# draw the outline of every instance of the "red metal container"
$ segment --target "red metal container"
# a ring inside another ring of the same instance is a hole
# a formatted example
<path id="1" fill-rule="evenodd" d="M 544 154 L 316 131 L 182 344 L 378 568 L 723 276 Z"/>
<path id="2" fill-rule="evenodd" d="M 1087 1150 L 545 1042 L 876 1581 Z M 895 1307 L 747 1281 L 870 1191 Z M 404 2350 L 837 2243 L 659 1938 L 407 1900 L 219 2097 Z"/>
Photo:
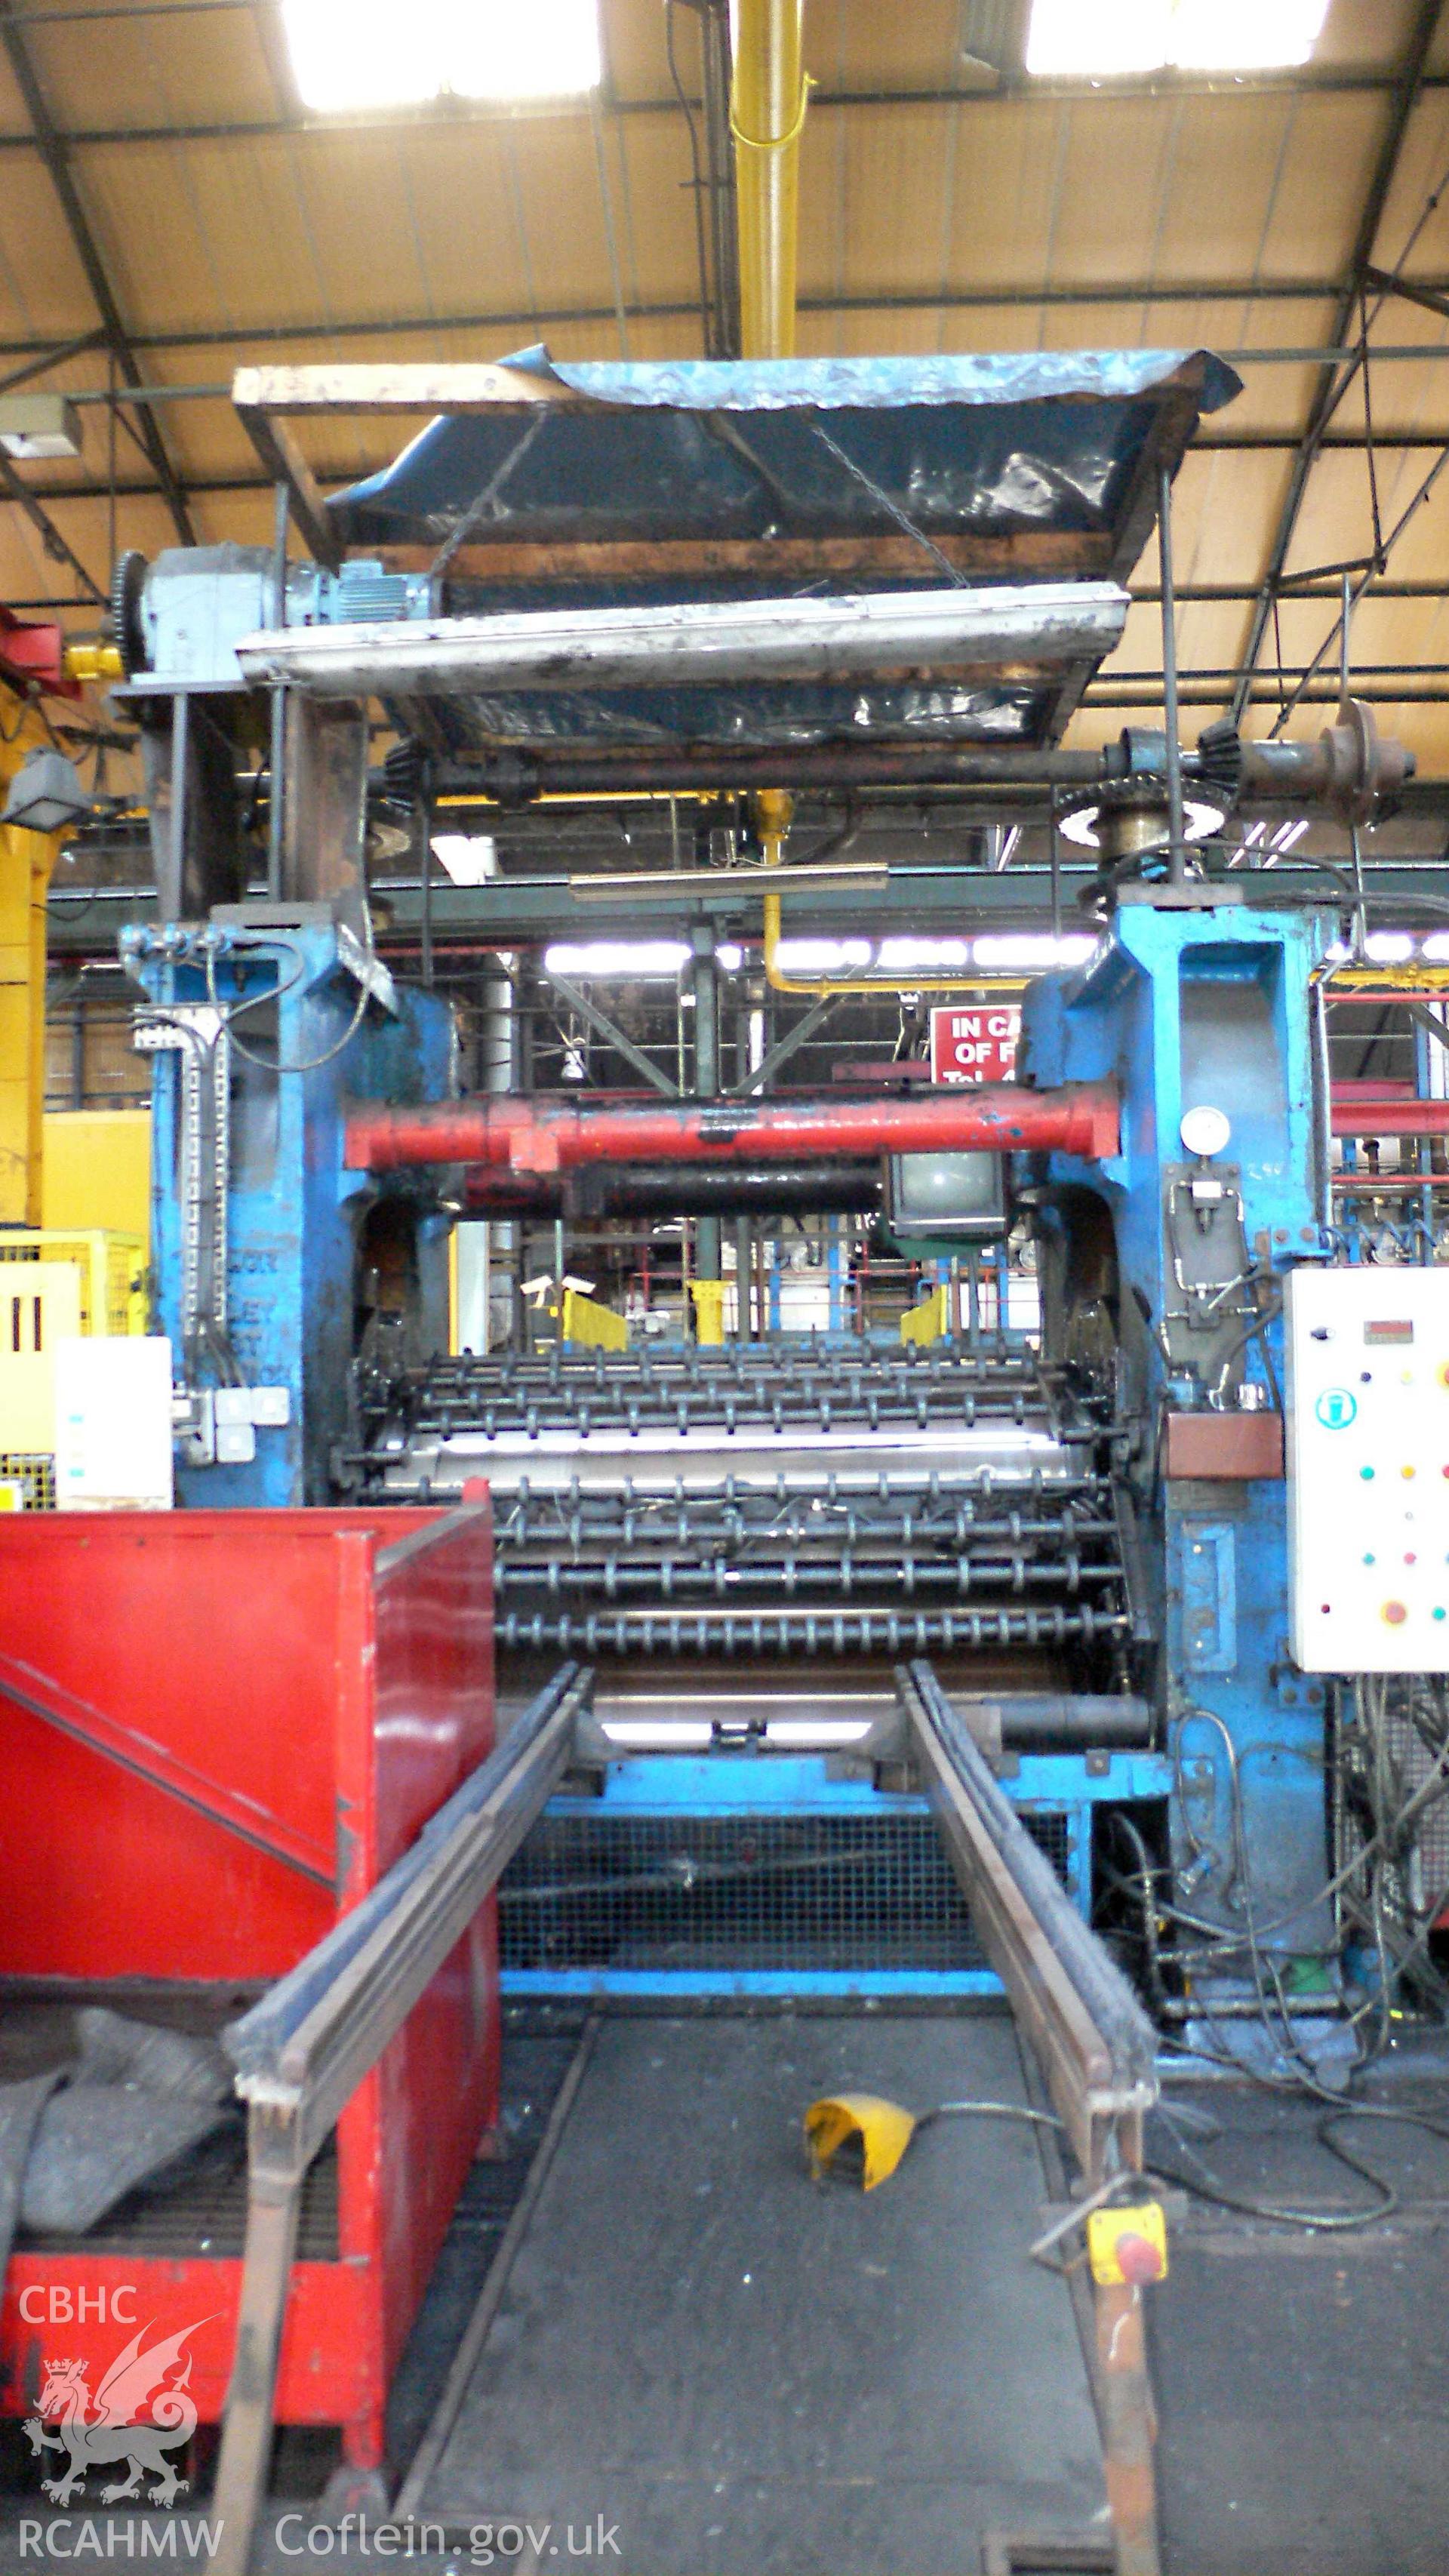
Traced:
<path id="1" fill-rule="evenodd" d="M 486 1508 L 467 1514 L 320 1510 L 22 1516 L 0 1528 L 0 1977 L 212 1991 L 219 2006 L 287 1970 L 383 1873 L 494 1742 L 491 1522 Z M 295 2264 L 278 2387 L 278 2421 L 342 2426 L 348 2459 L 362 2467 L 381 2461 L 386 2391 L 481 2133 L 496 2119 L 499 2034 L 495 1913 L 489 1902 L 338 2123 L 336 2237 Z M 229 2379 L 241 2266 L 235 2253 L 166 2246 L 167 2202 L 159 2196 L 134 2252 L 112 2245 L 111 2222 L 62 2251 L 16 2248 L 0 2311 L 0 2411 L 30 2413 L 48 2356 L 83 2357 L 94 2387 L 139 2325 L 150 2342 L 189 2328 L 190 2388 L 203 2421 L 219 2419 Z"/>

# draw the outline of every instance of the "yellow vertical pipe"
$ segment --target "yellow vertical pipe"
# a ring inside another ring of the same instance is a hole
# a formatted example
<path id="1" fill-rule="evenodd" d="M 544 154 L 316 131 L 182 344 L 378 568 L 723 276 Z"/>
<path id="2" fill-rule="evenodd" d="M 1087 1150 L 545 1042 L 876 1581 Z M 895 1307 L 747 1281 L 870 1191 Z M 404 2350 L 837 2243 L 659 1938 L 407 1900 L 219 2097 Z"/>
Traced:
<path id="1" fill-rule="evenodd" d="M 43 1132 L 45 1046 L 46 900 L 58 843 L 55 837 L 0 825 L 0 1223 L 38 1228 L 42 1224 Z M 0 737 L 0 804 L 5 780 L 17 770 L 35 741 L 47 739 L 35 719 L 26 716 L 9 742 Z"/>
<path id="2" fill-rule="evenodd" d="M 798 151 L 809 89 L 803 69 L 804 0 L 731 0 L 733 67 L 731 111 L 737 189 L 742 352 L 744 358 L 781 358 L 795 353 L 798 173 Z"/>

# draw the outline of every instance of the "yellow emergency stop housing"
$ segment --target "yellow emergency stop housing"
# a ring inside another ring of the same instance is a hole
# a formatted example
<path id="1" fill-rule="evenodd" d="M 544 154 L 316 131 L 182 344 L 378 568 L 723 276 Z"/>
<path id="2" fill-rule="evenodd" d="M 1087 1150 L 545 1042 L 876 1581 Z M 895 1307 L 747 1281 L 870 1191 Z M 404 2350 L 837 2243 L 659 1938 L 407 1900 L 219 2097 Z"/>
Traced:
<path id="1" fill-rule="evenodd" d="M 1165 2214 L 1159 2203 L 1149 2201 L 1132 2205 L 1101 2208 L 1090 2212 L 1086 2226 L 1089 2263 L 1094 2281 L 1104 2287 L 1134 2283 L 1140 2286 L 1166 2277 L 1168 2260 Z"/>
<path id="2" fill-rule="evenodd" d="M 862 2160 L 861 2173 L 862 2189 L 869 2191 L 888 2178 L 900 2164 L 917 2125 L 915 2116 L 896 2103 L 866 2093 L 817 2099 L 804 2114 L 806 2145 L 816 2177 L 823 2176 L 840 2148 L 851 2138 L 859 2139 Z"/>

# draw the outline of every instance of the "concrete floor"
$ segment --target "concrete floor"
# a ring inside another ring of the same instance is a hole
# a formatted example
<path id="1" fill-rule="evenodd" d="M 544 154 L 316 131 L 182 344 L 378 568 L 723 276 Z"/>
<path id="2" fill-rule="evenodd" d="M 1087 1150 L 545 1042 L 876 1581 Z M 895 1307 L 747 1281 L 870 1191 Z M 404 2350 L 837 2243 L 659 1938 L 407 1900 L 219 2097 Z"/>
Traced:
<path id="1" fill-rule="evenodd" d="M 1159 2470 L 1166 2576 L 1449 2576 L 1449 2143 L 1398 2123 L 1358 2121 L 1339 2133 L 1404 2196 L 1401 2211 L 1364 2229 L 1334 2235 L 1270 2225 L 1194 2201 L 1174 2231 L 1171 2274 L 1153 2297 L 1153 2351 L 1161 2420 Z M 1232 2083 L 1169 2087 L 1168 2098 L 1221 2123 L 1221 2137 L 1189 2134 L 1187 2145 L 1234 2195 L 1340 2214 L 1373 2201 L 1372 2191 L 1322 2150 L 1314 2104 Z M 1440 2047 L 1408 2048 L 1364 2098 L 1419 2104 L 1449 2123 L 1449 2059 Z M 1177 2172 L 1193 2170 L 1181 2135 L 1154 2121 L 1149 2148 Z"/>
<path id="2" fill-rule="evenodd" d="M 1404 2209 L 1354 2234 L 1318 2236 L 1191 2203 L 1174 2227 L 1171 2277 L 1153 2295 L 1152 2334 L 1161 2419 L 1159 2462 L 1165 2576 L 1449 2576 L 1449 2145 L 1408 2128 L 1365 2122 L 1351 2132 L 1354 2146 L 1405 2194 Z M 573 2050 L 571 2031 L 534 2012 L 511 2019 L 506 2050 L 506 2126 L 514 2151 L 506 2162 L 475 2167 L 393 2395 L 393 2444 L 399 2470 L 419 2439 Z M 1344 2211 L 1373 2196 L 1317 2144 L 1315 2106 L 1224 2081 L 1170 2088 L 1167 2099 L 1215 2122 L 1220 2135 L 1154 2125 L 1153 2150 L 1163 2165 L 1184 2172 L 1194 2152 L 1234 2194 Z M 1449 2105 L 1449 2052 L 1425 2045 L 1403 2048 L 1375 2096 Z M 32 2473 L 8 2447 L 9 2492 L 0 2502 L 0 2576 L 63 2559 L 21 2553 L 20 2519 L 37 2514 Z M 275 2514 L 316 2490 L 327 2462 L 293 2452 Z M 319 2562 L 270 2538 L 257 2560 L 261 2576 Z M 353 2548 L 326 2563 L 382 2565 Z M 472 2563 L 466 2550 L 430 2562 L 463 2570 Z M 943 2576 L 942 2569 L 912 2564 L 900 2576 Z M 182 2549 L 175 2564 L 205 2564 Z M 856 2576 L 843 2556 L 838 2576 Z"/>

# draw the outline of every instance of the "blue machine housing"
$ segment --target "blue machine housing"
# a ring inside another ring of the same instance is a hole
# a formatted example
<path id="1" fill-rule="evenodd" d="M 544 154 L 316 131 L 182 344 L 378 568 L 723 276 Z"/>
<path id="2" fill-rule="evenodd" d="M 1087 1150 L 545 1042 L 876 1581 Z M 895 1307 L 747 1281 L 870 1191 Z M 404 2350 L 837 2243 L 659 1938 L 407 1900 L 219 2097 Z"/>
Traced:
<path id="1" fill-rule="evenodd" d="M 286 1389 L 288 1420 L 257 1427 L 254 1458 L 244 1463 L 177 1463 L 178 1500 L 205 1506 L 285 1506 L 329 1500 L 332 1448 L 347 1435 L 352 1362 L 368 1318 L 426 1351 L 447 1347 L 449 1218 L 437 1209 L 435 1179 L 418 1175 L 422 1187 L 382 1190 L 372 1176 L 343 1167 L 344 1118 L 352 1101 L 409 1105 L 445 1098 L 455 1087 L 455 1037 L 449 1008 L 432 993 L 395 985 L 323 906 L 290 908 L 281 920 L 259 907 L 234 923 L 128 930 L 121 939 L 124 961 L 155 1007 L 141 1038 L 157 1049 L 153 1090 L 152 1235 L 158 1318 L 193 1386 L 224 1384 L 227 1347 L 251 1388 Z M 225 1192 L 224 1341 L 200 1343 L 188 1304 L 187 1196 L 183 1180 L 183 1100 L 188 1030 L 214 1034 L 217 1013 L 229 1015 L 229 1184 Z"/>
<path id="2" fill-rule="evenodd" d="M 1164 1413 L 1236 1409 L 1240 1377 L 1267 1407 L 1282 1385 L 1281 1273 L 1297 1261 L 1324 1258 L 1325 1106 L 1314 1061 L 1315 977 L 1328 932 L 1316 917 L 1243 908 L 1175 909 L 1130 901 L 1118 912 L 1112 938 L 1081 973 L 1032 985 L 1025 1000 L 1021 1073 L 1039 1085 L 1110 1076 L 1123 1096 L 1121 1152 L 1100 1164 L 1048 1158 L 1040 1223 L 1056 1254 L 1058 1328 L 1091 1359 L 1083 1318 L 1095 1301 L 1110 1308 L 1122 1420 L 1122 1459 L 1140 1514 L 1157 1690 L 1174 1764 L 1171 1828 L 1176 1881 L 1195 1910 L 1291 1953 L 1330 1947 L 1333 1931 L 1321 1890 L 1329 1874 L 1323 1691 L 1292 1668 L 1287 1639 L 1288 1552 L 1285 1484 L 1280 1476 L 1170 1476 L 1165 1463 Z M 1252 1284 L 1229 1283 L 1222 1309 L 1251 1302 L 1262 1321 L 1196 1333 L 1207 1367 L 1193 1366 L 1192 1292 L 1183 1290 L 1184 1245 L 1195 1221 L 1184 1192 L 1191 1175 L 1217 1173 L 1242 1210 L 1242 1253 Z M 1195 1164 L 1179 1144 L 1183 1113 L 1206 1104 L 1224 1111 L 1233 1131 L 1221 1165 Z M 1093 1242 L 1092 1208 L 1110 1221 L 1110 1261 Z"/>

